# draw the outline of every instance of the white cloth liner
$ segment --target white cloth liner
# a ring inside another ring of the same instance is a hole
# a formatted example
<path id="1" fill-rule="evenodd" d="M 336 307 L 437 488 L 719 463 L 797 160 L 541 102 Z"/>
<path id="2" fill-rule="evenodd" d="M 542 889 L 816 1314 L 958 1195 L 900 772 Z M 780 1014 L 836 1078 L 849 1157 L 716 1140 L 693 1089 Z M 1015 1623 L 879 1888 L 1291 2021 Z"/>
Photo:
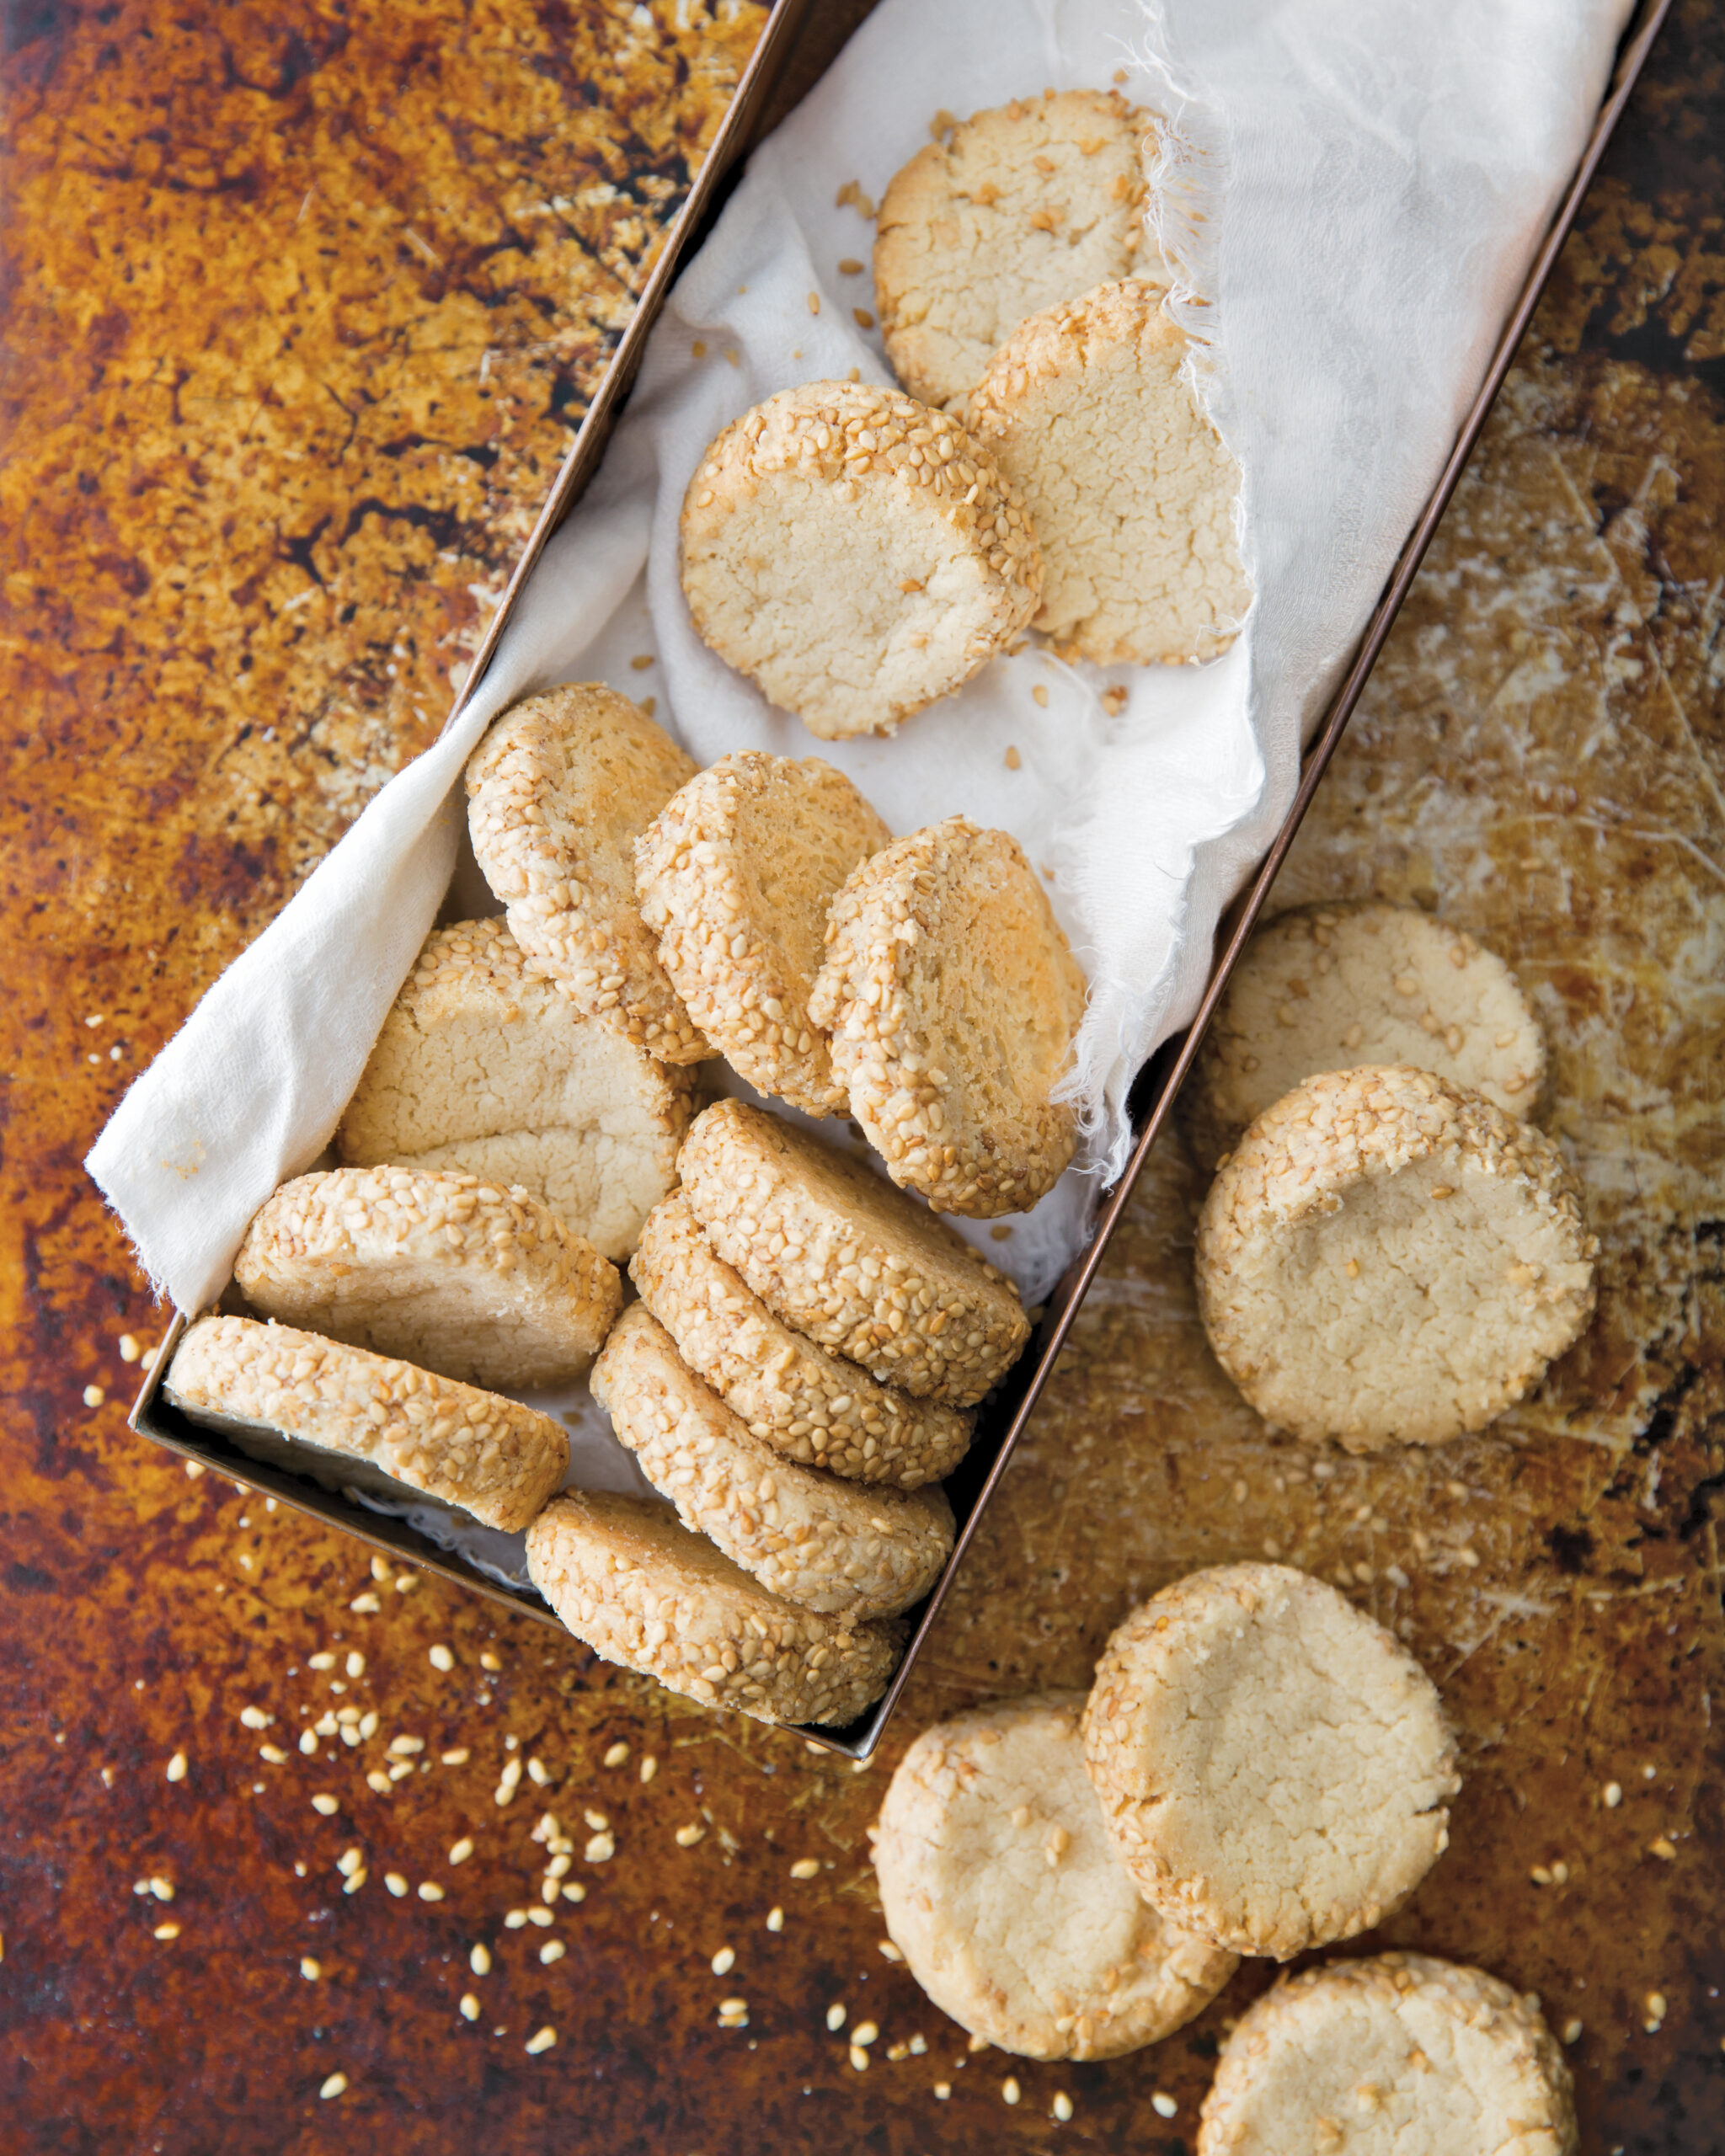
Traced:
<path id="1" fill-rule="evenodd" d="M 658 697 L 658 716 L 703 763 L 743 746 L 825 756 L 849 773 L 899 833 L 956 812 L 1009 829 L 1055 875 L 1050 894 L 1092 983 L 1073 1086 L 1088 1134 L 1080 1166 L 990 1255 L 1039 1298 L 1081 1242 L 1098 1181 L 1124 1165 L 1131 1075 L 1198 1002 L 1220 911 L 1270 840 L 1293 795 L 1300 739 L 1324 705 L 1435 477 L 1598 108 L 1628 0 L 885 0 L 806 101 L 765 146 L 659 321 L 632 402 L 595 486 L 545 552 L 483 682 L 440 741 L 386 786 L 277 919 L 223 974 L 117 1109 L 86 1164 L 120 1218 L 153 1284 L 195 1311 L 222 1293 L 247 1221 L 271 1191 L 321 1154 L 450 883 L 462 847 L 462 767 L 493 716 L 526 691 L 578 677 Z M 782 387 L 848 373 L 890 381 L 878 338 L 853 320 L 873 293 L 837 262 L 869 254 L 871 227 L 836 197 L 848 180 L 877 200 L 943 105 L 963 113 L 1055 86 L 1107 85 L 1124 68 L 1125 94 L 1167 117 L 1156 205 L 1164 249 L 1182 272 L 1171 306 L 1197 337 L 1196 386 L 1243 468 L 1241 543 L 1258 597 L 1237 643 L 1208 666 L 1160 670 L 1068 668 L 1037 648 L 999 662 L 889 740 L 820 744 L 705 649 L 677 587 L 676 520 L 683 490 L 708 440 L 745 408 Z M 577 1481 L 625 1486 L 634 1472 L 592 1409 L 574 1405 Z M 1110 717 L 1099 692 L 1118 684 L 1130 700 Z"/>

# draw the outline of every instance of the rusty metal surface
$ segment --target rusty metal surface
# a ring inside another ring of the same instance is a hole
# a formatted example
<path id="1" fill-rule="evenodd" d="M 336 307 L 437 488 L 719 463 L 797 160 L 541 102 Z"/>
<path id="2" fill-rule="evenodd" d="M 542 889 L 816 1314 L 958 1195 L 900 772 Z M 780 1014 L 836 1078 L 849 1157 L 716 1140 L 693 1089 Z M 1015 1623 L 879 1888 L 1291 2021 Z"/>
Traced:
<path id="1" fill-rule="evenodd" d="M 1414 1461 L 1315 1461 L 1266 1438 L 1204 1350 L 1187 1284 L 1198 1177 L 1171 1145 L 1153 1165 L 880 1761 L 860 1774 L 750 1725 L 716 1724 L 491 1607 L 428 1581 L 373 1580 L 366 1551 L 286 1512 L 269 1513 L 122 1429 L 121 1334 L 149 1338 L 155 1317 L 76 1161 L 126 1076 L 378 784 L 428 738 L 762 12 L 628 6 L 67 8 L 27 0 L 8 13 L 4 1273 L 8 1319 L 0 1500 L 0 2146 L 32 2150 L 1188 2148 L 1215 2041 L 1263 1974 L 1247 1971 L 1192 2031 L 1107 2066 L 1060 2069 L 968 2055 L 879 1951 L 863 1833 L 894 1759 L 920 1722 L 975 1696 L 1077 1681 L 1133 1597 L 1199 1561 L 1283 1553 L 1409 1630 L 1464 1733 L 1468 1774 L 1452 1848 L 1390 1935 L 1481 1960 L 1583 2024 L 1573 2056 L 1586 2147 L 1700 2155 L 1725 2145 L 1719 1490 L 1722 890 L 1725 890 L 1725 30 L 1699 5 L 1680 8 L 1286 874 L 1284 895 L 1377 891 L 1436 905 L 1508 952 L 1551 1027 L 1555 1127 L 1575 1147 L 1606 1249 L 1600 1318 L 1537 1401 L 1485 1436 Z M 551 1926 L 506 1924 L 539 1899 L 548 1807 L 575 1845 Z M 303 1755 L 298 1737 L 327 1711 L 379 1717 Z M 826 2008 L 882 2031 L 859 2073 Z M 749 2001 L 748 2026 L 722 2030 L 722 1999 Z"/>

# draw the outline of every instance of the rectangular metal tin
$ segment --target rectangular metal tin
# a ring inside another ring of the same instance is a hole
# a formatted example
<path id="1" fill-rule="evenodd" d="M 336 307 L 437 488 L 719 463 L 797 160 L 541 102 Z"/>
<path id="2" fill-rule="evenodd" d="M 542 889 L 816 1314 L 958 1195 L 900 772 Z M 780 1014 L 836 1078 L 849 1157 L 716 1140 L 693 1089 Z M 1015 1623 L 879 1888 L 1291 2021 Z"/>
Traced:
<path id="1" fill-rule="evenodd" d="M 1124 1174 L 1103 1197 L 1092 1238 L 1050 1296 L 1029 1352 L 984 1407 L 969 1454 L 946 1486 L 959 1525 L 953 1551 L 940 1581 L 914 1616 L 911 1636 L 889 1690 L 868 1713 L 841 1731 L 808 1726 L 801 1733 L 855 1759 L 868 1758 L 879 1742 L 1012 1450 L 1033 1412 L 1220 999 L 1445 512 L 1671 1 L 1642 0 L 1622 38 L 1611 83 L 1577 168 L 1532 264 L 1445 467 L 1390 576 L 1346 675 L 1304 757 L 1297 795 L 1261 866 L 1225 918 L 1207 989 L 1190 1027 L 1161 1048 L 1140 1073 L 1132 1099 L 1137 1140 Z M 482 679 L 519 595 L 546 542 L 590 484 L 641 360 L 647 337 L 681 267 L 705 237 L 750 150 L 819 78 L 874 0 L 778 0 L 705 163 L 677 218 L 492 619 L 451 719 Z M 131 1412 L 131 1427 L 177 1453 L 351 1534 L 379 1550 L 447 1578 L 560 1630 L 559 1622 L 537 1594 L 500 1586 L 401 1522 L 351 1505 L 308 1481 L 256 1461 L 186 1417 L 158 1395 L 159 1383 L 187 1318 L 176 1313 Z"/>

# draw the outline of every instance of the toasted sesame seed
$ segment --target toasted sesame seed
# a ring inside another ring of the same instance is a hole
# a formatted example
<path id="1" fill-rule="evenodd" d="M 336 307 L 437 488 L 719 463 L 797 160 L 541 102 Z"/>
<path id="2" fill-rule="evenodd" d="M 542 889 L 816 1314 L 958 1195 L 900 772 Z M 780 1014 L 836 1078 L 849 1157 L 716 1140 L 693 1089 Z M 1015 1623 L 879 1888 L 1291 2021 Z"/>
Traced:
<path id="1" fill-rule="evenodd" d="M 866 2048 L 853 2043 L 850 2046 L 848 2053 L 849 2062 L 853 2069 L 860 2072 L 867 2070 L 869 2062 L 868 2053 Z"/>
<path id="2" fill-rule="evenodd" d="M 188 1770 L 187 1755 L 183 1752 L 176 1752 L 170 1758 L 167 1765 L 166 1778 L 169 1783 L 177 1783 L 185 1779 Z"/>
<path id="3" fill-rule="evenodd" d="M 448 1853 L 448 1860 L 452 1866 L 465 1862 L 473 1854 L 474 1844 L 471 1837 L 462 1837 L 451 1846 Z"/>
<path id="4" fill-rule="evenodd" d="M 639 1772 L 639 1780 L 644 1785 L 650 1783 L 655 1777 L 658 1769 L 658 1763 L 655 1755 L 649 1754 L 642 1758 Z"/>
<path id="5" fill-rule="evenodd" d="M 277 1746 L 267 1743 L 259 1747 L 259 1757 L 268 1764 L 286 1764 L 289 1757 L 288 1753 Z"/>
<path id="6" fill-rule="evenodd" d="M 614 1836 L 609 1831 L 601 1831 L 591 1835 L 585 1845 L 584 1854 L 586 1861 L 597 1863 L 607 1861 L 615 1854 L 616 1846 Z"/>
<path id="7" fill-rule="evenodd" d="M 417 1890 L 419 1898 L 428 1903 L 441 1902 L 445 1897 L 445 1889 L 439 1884 L 430 1881 L 422 1881 Z"/>
<path id="8" fill-rule="evenodd" d="M 539 1956 L 542 1964 L 550 1965 L 563 1958 L 567 1951 L 565 1943 L 559 1940 L 552 1940 L 541 1948 Z"/>
<path id="9" fill-rule="evenodd" d="M 331 2100 L 338 2097 L 346 2091 L 350 2084 L 348 2077 L 344 2073 L 338 2070 L 327 2077 L 320 2085 L 319 2093 L 320 2100 Z"/>
<path id="10" fill-rule="evenodd" d="M 890 1939 L 878 1942 L 878 1950 L 884 1957 L 893 1962 L 903 1962 L 904 1957 L 901 1951 Z"/>
<path id="11" fill-rule="evenodd" d="M 442 1764 L 450 1766 L 456 1766 L 467 1764 L 471 1755 L 468 1748 L 462 1747 L 444 1751 L 440 1756 Z"/>
<path id="12" fill-rule="evenodd" d="M 129 1364 L 137 1363 L 142 1352 L 140 1344 L 136 1337 L 130 1332 L 125 1332 L 119 1337 L 117 1346 L 121 1360 Z"/>
<path id="13" fill-rule="evenodd" d="M 540 2029 L 526 2044 L 525 2049 L 531 2055 L 538 2055 L 553 2047 L 557 2041 L 557 2033 L 553 2026 L 547 2025 Z"/>
<path id="14" fill-rule="evenodd" d="M 358 1614 L 377 1614 L 381 1609 L 381 1604 L 377 1596 L 373 1593 L 367 1591 L 352 1598 L 348 1606 L 352 1612 Z"/>
<path id="15" fill-rule="evenodd" d="M 307 1665 L 312 1670 L 324 1671 L 334 1668 L 336 1658 L 334 1653 L 327 1651 L 320 1651 L 312 1654 L 307 1659 Z"/>
<path id="16" fill-rule="evenodd" d="M 1583 2031 L 1583 2022 L 1578 2018 L 1572 2018 L 1565 2023 L 1562 2034 L 1562 2039 L 1566 2046 L 1572 2046 L 1578 2041 Z"/>
<path id="17" fill-rule="evenodd" d="M 784 1912 L 781 1907 L 776 1906 L 768 1912 L 765 1922 L 766 1927 L 770 1932 L 779 1933 L 782 1931 L 784 1921 Z"/>
<path id="18" fill-rule="evenodd" d="M 1666 1836 L 1661 1835 L 1651 1841 L 1648 1846 L 1648 1853 L 1661 1860 L 1669 1862 L 1675 1860 L 1678 1851 L 1673 1842 Z"/>
<path id="19" fill-rule="evenodd" d="M 476 1994 L 470 1992 L 464 1994 L 459 2003 L 459 2010 L 462 2017 L 470 2023 L 477 2021 L 482 2010 L 480 2002 Z"/>
<path id="20" fill-rule="evenodd" d="M 482 1669 L 494 1673 L 500 1672 L 502 1668 L 501 1660 L 492 1650 L 481 1651 L 479 1660 Z"/>
<path id="21" fill-rule="evenodd" d="M 622 1764 L 629 1756 L 629 1747 L 626 1741 L 618 1740 L 609 1746 L 603 1755 L 602 1764 L 607 1768 L 613 1768 Z"/>
<path id="22" fill-rule="evenodd" d="M 91 1409 L 103 1405 L 106 1396 L 104 1388 L 99 1385 L 90 1384 L 84 1388 L 83 1396 L 84 1405 Z"/>
<path id="23" fill-rule="evenodd" d="M 1009 2105 L 1016 2105 L 1021 2100 L 1022 2092 L 1020 2084 L 1015 2077 L 1007 2077 L 1001 2084 L 1001 2094 L 1003 2100 Z"/>
<path id="24" fill-rule="evenodd" d="M 315 1753 L 318 1748 L 318 1737 L 315 1730 L 308 1728 L 301 1733 L 298 1742 L 298 1749 L 302 1754 L 309 1756 Z"/>
<path id="25" fill-rule="evenodd" d="M 1051 2115 L 1058 2121 L 1063 2123 L 1070 2121 L 1073 2116 L 1073 2106 L 1071 2097 L 1064 2091 L 1055 2093 L 1051 2104 Z"/>
<path id="26" fill-rule="evenodd" d="M 240 1711 L 239 1720 L 243 1726 L 259 1732 L 270 1726 L 274 1718 L 259 1708 L 248 1705 Z"/>
<path id="27" fill-rule="evenodd" d="M 322 1977 L 321 1963 L 312 1956 L 302 1956 L 299 1966 L 302 1977 L 307 1981 L 316 1982 Z"/>
<path id="28" fill-rule="evenodd" d="M 1158 2091 L 1152 2094 L 1151 2100 L 1152 2108 L 1158 2116 L 1165 2119 L 1171 2119 L 1177 2115 L 1178 2106 L 1176 2100 L 1165 2093 Z"/>
<path id="29" fill-rule="evenodd" d="M 686 1848 L 696 1844 L 704 1838 L 706 1829 L 702 1826 L 692 1822 L 677 1828 L 674 1838 L 678 1846 Z"/>
<path id="30" fill-rule="evenodd" d="M 553 1921 L 553 1911 L 547 1907 L 531 1907 L 526 1913 L 526 1921 L 537 1926 L 548 1927 Z"/>
<path id="31" fill-rule="evenodd" d="M 388 1795 L 392 1793 L 393 1785 L 388 1773 L 380 1769 L 374 1769 L 367 1771 L 365 1778 L 367 1786 L 379 1795 Z"/>
<path id="32" fill-rule="evenodd" d="M 852 2034 L 852 2042 L 857 2045 L 866 2047 L 875 2041 L 879 2033 L 878 2025 L 870 2020 L 856 2025 Z"/>
<path id="33" fill-rule="evenodd" d="M 535 1785 L 541 1787 L 547 1786 L 553 1778 L 549 1772 L 537 1757 L 531 1757 L 526 1763 L 526 1772 Z"/>
<path id="34" fill-rule="evenodd" d="M 817 291 L 810 291 L 807 296 L 807 302 L 810 314 L 818 316 L 820 311 L 820 297 Z"/>
<path id="35" fill-rule="evenodd" d="M 175 1891 L 173 1882 L 163 1876 L 152 1876 L 147 1881 L 148 1890 L 152 1897 L 163 1903 L 170 1903 L 174 1899 Z"/>
<path id="36" fill-rule="evenodd" d="M 574 1903 L 579 1903 L 585 1900 L 587 1889 L 585 1885 L 578 1881 L 570 1881 L 562 1885 L 561 1892 L 563 1898 Z"/>
<path id="37" fill-rule="evenodd" d="M 829 2006 L 826 2012 L 826 2025 L 829 2032 L 836 2032 L 843 2027 L 846 2018 L 846 2009 L 842 2004 L 836 2002 Z"/>
<path id="38" fill-rule="evenodd" d="M 526 1924 L 527 1914 L 523 1909 L 515 1908 L 506 1912 L 504 1919 L 505 1928 L 510 1929 L 520 1929 Z"/>
<path id="39" fill-rule="evenodd" d="M 154 1927 L 152 1936 L 158 1940 L 170 1940 L 178 1937 L 182 1928 L 177 1921 L 167 1920 Z"/>
<path id="40" fill-rule="evenodd" d="M 795 1880 L 807 1880 L 816 1876 L 820 1870 L 819 1860 L 810 1858 L 806 1858 L 795 1861 L 790 1868 L 790 1876 Z"/>
<path id="41" fill-rule="evenodd" d="M 363 1853 L 356 1847 L 349 1847 L 337 1860 L 337 1869 L 344 1876 L 350 1876 L 363 1868 Z"/>
<path id="42" fill-rule="evenodd" d="M 947 2100 L 951 2095 L 951 2084 L 944 2080 L 934 2084 L 932 2093 L 937 2100 Z"/>
<path id="43" fill-rule="evenodd" d="M 441 1673 L 447 1673 L 455 1668 L 453 1653 L 446 1645 L 439 1643 L 432 1646 L 429 1651 L 428 1658 L 432 1667 Z"/>
<path id="44" fill-rule="evenodd" d="M 392 1870 L 384 1874 L 384 1883 L 388 1892 L 393 1897 L 404 1897 L 409 1891 L 409 1882 L 403 1875 Z"/>
<path id="45" fill-rule="evenodd" d="M 311 1797 L 312 1807 L 323 1817 L 333 1817 L 340 1810 L 339 1801 L 334 1796 L 325 1793 L 317 1793 Z"/>
<path id="46" fill-rule="evenodd" d="M 734 1950 L 727 1945 L 713 1955 L 711 1964 L 713 1973 L 716 1976 L 722 1976 L 729 1972 L 734 1965 L 736 1958 Z"/>
<path id="47" fill-rule="evenodd" d="M 365 1655 L 358 1651 L 351 1651 L 346 1655 L 344 1666 L 347 1677 L 350 1678 L 357 1678 L 364 1673 L 366 1666 Z"/>
<path id="48" fill-rule="evenodd" d="M 1623 1794 L 1621 1785 L 1614 1780 L 1605 1784 L 1602 1793 L 1603 1801 L 1606 1808 L 1616 1808 L 1621 1804 Z"/>

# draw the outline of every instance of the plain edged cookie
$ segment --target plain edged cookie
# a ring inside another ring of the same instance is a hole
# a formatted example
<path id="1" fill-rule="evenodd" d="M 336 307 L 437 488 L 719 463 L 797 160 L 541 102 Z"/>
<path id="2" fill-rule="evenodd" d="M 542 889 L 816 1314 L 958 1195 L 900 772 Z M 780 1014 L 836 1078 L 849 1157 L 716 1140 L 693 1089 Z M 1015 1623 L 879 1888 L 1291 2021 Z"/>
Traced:
<path id="1" fill-rule="evenodd" d="M 1042 593 L 1042 558 L 1022 503 L 958 421 L 887 387 L 824 381 L 781 392 L 741 416 L 711 442 L 686 489 L 681 518 L 681 581 L 697 631 L 718 655 L 756 681 L 766 697 L 825 740 L 895 730 L 904 719 L 958 688 L 1030 622 Z"/>
<path id="2" fill-rule="evenodd" d="M 922 1732 L 895 1770 L 873 1833 L 874 1863 L 888 1932 L 928 1998 L 973 2036 L 1017 2055 L 1040 2059 L 1108 2059 L 1164 2038 L 1202 2010 L 1232 1974 L 1236 1957 L 1168 1923 L 1138 1895 L 1110 1842 L 1085 1764 L 1080 1728 L 1083 1694 L 1043 1694 L 982 1706 Z"/>
<path id="3" fill-rule="evenodd" d="M 695 1022 L 707 1039 L 750 1085 L 819 1117 L 843 1109 L 844 1091 L 835 1081 L 826 1041 L 809 1017 L 808 997 L 821 961 L 828 907 L 852 869 L 892 841 L 889 830 L 844 774 L 819 759 L 794 760 L 750 750 L 728 755 L 688 782 L 660 812 L 635 842 L 636 878 L 643 920 L 659 937 L 659 958 Z"/>
<path id="4" fill-rule="evenodd" d="M 1023 322 L 988 364 L 965 408 L 970 431 L 1023 497 L 1043 552 L 1042 604 L 1032 626 L 1048 635 L 1063 656 L 1103 664 L 1205 661 L 1226 649 L 1237 632 L 1251 598 L 1235 535 L 1241 469 L 1199 407 L 1188 376 L 1187 338 L 1163 312 L 1157 287 L 1130 281 L 1107 285 Z"/>
<path id="5" fill-rule="evenodd" d="M 1154 141 L 1154 122 L 1115 93 L 1080 89 L 1055 92 L 979 113 L 917 153 L 893 179 L 881 203 L 873 261 L 877 309 L 889 357 L 907 390 L 929 405 L 949 406 L 969 393 L 993 354 L 1024 318 L 1103 283 L 1131 276 L 1160 277 L 1160 257 L 1143 231 L 1146 137 Z"/>
<path id="6" fill-rule="evenodd" d="M 1067 1069 L 1087 986 L 1037 877 L 1014 838 L 954 816 L 888 846 L 852 873 L 830 908 L 825 959 L 809 1003 L 814 1018 L 830 1030 L 833 1066 L 855 1118 L 899 1184 L 921 1193 L 934 1210 L 982 1218 L 1028 1209 L 1053 1187 L 1076 1149 L 1076 1113 L 1050 1093 Z"/>
<path id="7" fill-rule="evenodd" d="M 569 684 L 518 702 L 495 720 L 466 766 L 469 829 L 475 857 L 524 952 L 562 986 L 579 1011 L 603 1020 L 665 1063 L 697 1063 L 710 1054 L 658 960 L 655 938 L 640 920 L 634 884 L 633 841 L 660 808 L 696 771 L 695 763 L 635 703 L 603 684 Z"/>
<path id="8" fill-rule="evenodd" d="M 568 1385 L 588 1369 L 622 1306 L 622 1283 L 616 1267 L 523 1188 L 500 1189 L 470 1176 L 387 1166 L 307 1174 L 281 1186 L 253 1219 L 235 1262 L 235 1277 L 251 1305 L 262 1315 L 486 1388 L 521 1390 Z"/>
<path id="9" fill-rule="evenodd" d="M 1415 1953 L 1394 1952 L 1365 1960 L 1335 1962 L 1285 1977 L 1248 2009 L 1228 2036 L 1199 2119 L 1197 2156 L 1573 2156 L 1579 2143 L 1569 2070 L 1532 1994 L 1519 1994 L 1487 1972 Z"/>
<path id="10" fill-rule="evenodd" d="M 553 1499 L 535 1519 L 527 1533 L 527 1565 L 534 1584 L 566 1627 L 606 1660 L 654 1678 L 669 1689 L 712 1708 L 735 1710 L 766 1722 L 841 1726 L 852 1722 L 885 1690 L 902 1645 L 902 1629 L 891 1621 L 857 1624 L 797 1607 L 774 1596 L 706 1540 L 681 1525 L 670 1505 L 598 1492 L 570 1491 Z"/>
<path id="11" fill-rule="evenodd" d="M 1578 1338 L 1593 1309 L 1595 1241 L 1584 1226 L 1577 1186 L 1555 1144 L 1543 1133 L 1429 1072 L 1399 1066 L 1328 1072 L 1304 1082 L 1257 1119 L 1215 1180 L 1199 1216 L 1195 1262 L 1199 1309 L 1213 1351 L 1247 1401 L 1271 1423 L 1310 1441 L 1332 1437 L 1355 1453 L 1394 1443 L 1432 1444 L 1485 1426 L 1537 1385 L 1549 1363 Z"/>
<path id="12" fill-rule="evenodd" d="M 1282 1958 L 1370 1929 L 1402 1905 L 1448 1844 L 1448 1804 L 1460 1786 L 1455 1747 L 1432 1681 L 1388 1631 L 1325 1583 L 1291 1567 L 1247 1562 L 1197 1572 L 1163 1589 L 1118 1626 L 1101 1656 L 1084 1722 L 1087 1762 L 1112 1837 L 1139 1890 L 1172 1921 L 1237 1953 Z"/>

